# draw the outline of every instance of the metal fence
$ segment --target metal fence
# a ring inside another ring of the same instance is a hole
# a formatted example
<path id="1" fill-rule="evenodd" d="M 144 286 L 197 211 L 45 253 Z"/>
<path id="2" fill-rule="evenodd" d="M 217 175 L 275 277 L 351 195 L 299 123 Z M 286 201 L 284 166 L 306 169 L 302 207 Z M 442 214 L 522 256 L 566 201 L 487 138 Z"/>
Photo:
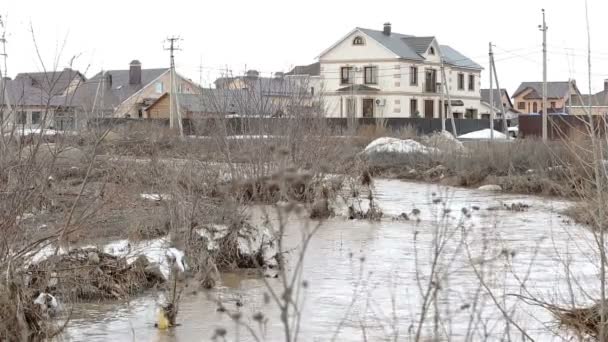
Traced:
<path id="1" fill-rule="evenodd" d="M 549 139 L 555 140 L 572 138 L 577 135 L 588 135 L 589 125 L 589 119 L 587 116 L 567 115 L 553 115 L 549 114 L 547 118 L 547 134 Z M 542 117 L 539 115 L 519 115 L 519 133 L 520 137 L 542 137 Z M 606 130 L 604 125 L 605 121 L 608 117 L 597 116 L 593 116 L 594 120 L 594 126 L 598 134 L 604 135 Z"/>
<path id="2" fill-rule="evenodd" d="M 187 119 L 182 120 L 185 134 L 207 135 L 211 135 L 217 132 L 218 124 L 223 124 L 227 134 L 234 135 L 280 134 L 282 129 L 289 126 L 289 121 L 300 120 L 299 124 L 313 128 L 322 125 L 327 125 L 337 135 L 345 135 L 350 134 L 365 126 L 375 126 L 384 127 L 389 130 L 399 130 L 409 128 L 413 129 L 419 134 L 428 134 L 441 131 L 442 126 L 441 119 L 413 118 L 359 118 L 355 119 L 337 118 L 310 118 L 306 119 L 274 118 L 235 117 L 218 120 L 213 118 L 193 120 Z M 131 125 L 139 123 L 145 124 L 156 123 L 161 126 L 169 126 L 169 119 L 147 119 L 103 118 L 89 122 L 90 127 L 106 128 L 124 125 Z M 455 124 L 458 135 L 480 130 L 490 128 L 490 121 L 486 119 L 454 119 Z M 502 132 L 503 126 L 502 120 L 495 120 L 494 129 Z M 450 120 L 446 120 L 445 127 L 447 131 L 452 131 L 452 125 Z"/>

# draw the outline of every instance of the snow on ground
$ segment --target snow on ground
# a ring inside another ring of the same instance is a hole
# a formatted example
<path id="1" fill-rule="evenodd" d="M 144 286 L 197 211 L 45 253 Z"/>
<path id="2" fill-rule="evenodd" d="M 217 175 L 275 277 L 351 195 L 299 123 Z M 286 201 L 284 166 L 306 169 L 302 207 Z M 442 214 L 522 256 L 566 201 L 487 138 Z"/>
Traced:
<path id="1" fill-rule="evenodd" d="M 167 194 L 150 194 L 142 193 L 144 194 L 140 194 L 140 197 L 147 200 L 154 201 L 168 200 L 171 199 L 171 196 Z"/>
<path id="2" fill-rule="evenodd" d="M 491 130 L 489 129 L 484 129 L 482 130 L 476 131 L 461 135 L 457 138 L 465 139 L 480 140 L 491 139 Z M 495 130 L 494 131 L 494 139 L 507 139 L 506 135 L 502 133 Z"/>
<path id="3" fill-rule="evenodd" d="M 373 141 L 366 147 L 364 151 L 366 154 L 381 153 L 401 153 L 405 154 L 410 153 L 421 153 L 425 154 L 434 152 L 438 151 L 434 148 L 426 147 L 418 142 L 410 139 L 403 140 L 395 138 L 387 137 L 383 137 L 377 139 Z"/>
<path id="4" fill-rule="evenodd" d="M 171 266 L 171 261 L 168 260 L 166 254 L 169 249 L 170 251 L 170 241 L 166 238 L 161 238 L 152 240 L 137 242 L 131 242 L 128 240 L 120 240 L 112 242 L 103 247 L 103 252 L 120 257 L 125 257 L 129 264 L 135 261 L 138 257 L 142 255 L 146 257 L 150 263 L 154 263 L 159 265 L 159 268 L 165 279 L 169 278 Z"/>

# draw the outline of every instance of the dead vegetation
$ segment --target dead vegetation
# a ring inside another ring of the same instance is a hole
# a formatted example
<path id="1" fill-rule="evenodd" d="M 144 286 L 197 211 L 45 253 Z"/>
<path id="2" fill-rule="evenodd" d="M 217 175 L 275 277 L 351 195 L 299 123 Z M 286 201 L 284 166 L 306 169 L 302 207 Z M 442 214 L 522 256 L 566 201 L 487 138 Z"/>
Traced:
<path id="1" fill-rule="evenodd" d="M 474 142 L 465 144 L 464 149 L 443 153 L 378 154 L 368 159 L 368 170 L 375 176 L 432 182 L 440 182 L 447 185 L 470 187 L 478 187 L 485 184 L 496 184 L 501 186 L 506 192 L 574 197 L 583 182 L 575 175 L 582 170 L 575 157 L 561 142 L 553 142 L 547 145 L 528 139 L 505 143 Z"/>
<path id="2" fill-rule="evenodd" d="M 165 282 L 157 266 L 153 265 L 143 256 L 138 257 L 135 261 L 129 264 L 125 257 L 119 257 L 104 253 L 96 249 L 74 249 L 65 254 L 52 256 L 38 263 L 28 266 L 26 274 L 29 279 L 27 286 L 33 289 L 37 289 L 42 292 L 50 292 L 66 301 L 85 300 L 124 300 L 135 294 L 154 287 Z"/>

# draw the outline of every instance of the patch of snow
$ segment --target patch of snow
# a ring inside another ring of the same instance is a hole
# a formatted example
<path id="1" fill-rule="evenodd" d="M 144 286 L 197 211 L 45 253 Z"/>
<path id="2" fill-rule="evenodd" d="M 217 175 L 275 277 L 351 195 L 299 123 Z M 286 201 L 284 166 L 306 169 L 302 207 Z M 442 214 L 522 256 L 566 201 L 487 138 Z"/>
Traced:
<path id="1" fill-rule="evenodd" d="M 39 294 L 39 296 L 34 300 L 34 304 L 36 304 L 50 308 L 56 308 L 58 307 L 58 303 L 56 299 L 53 295 L 43 292 Z"/>
<path id="2" fill-rule="evenodd" d="M 480 186 L 478 189 L 478 190 L 487 191 L 498 191 L 496 192 L 502 191 L 502 190 L 501 186 L 493 184 L 491 184 L 489 185 Z"/>
<path id="3" fill-rule="evenodd" d="M 444 152 L 459 151 L 464 151 L 465 149 L 464 144 L 452 135 L 449 131 L 443 130 L 444 131 L 434 133 L 430 135 L 424 136 L 422 138 L 422 142 L 426 145 L 435 148 Z"/>
<path id="4" fill-rule="evenodd" d="M 35 264 L 45 260 L 54 255 L 57 249 L 55 246 L 49 244 L 49 245 L 46 246 L 37 251 L 37 252 L 27 256 L 28 257 L 31 264 Z M 61 255 L 67 253 L 67 251 L 62 247 L 61 246 L 57 252 L 57 255 Z"/>
<path id="5" fill-rule="evenodd" d="M 485 129 L 481 130 L 472 132 L 462 135 L 459 136 L 459 138 L 463 139 L 482 140 L 491 139 L 491 134 L 492 130 L 488 129 Z M 506 135 L 502 133 L 495 130 L 494 131 L 494 139 L 507 139 Z"/>
<path id="6" fill-rule="evenodd" d="M 140 194 L 140 197 L 144 199 L 152 201 L 157 201 L 168 200 L 172 197 L 170 195 L 166 194 L 149 194 L 143 193 L 145 194 Z"/>
<path id="7" fill-rule="evenodd" d="M 364 151 L 366 154 L 381 153 L 400 153 L 404 154 L 413 153 L 421 153 L 426 154 L 434 152 L 437 152 L 437 149 L 424 146 L 418 142 L 410 139 L 403 140 L 395 138 L 387 137 L 383 137 L 377 139 L 373 141 L 366 147 Z"/>
<path id="8" fill-rule="evenodd" d="M 29 219 L 35 216 L 31 213 L 23 213 L 23 215 L 19 216 L 16 217 L 16 218 L 17 223 L 21 222 L 20 221 Z"/>
<path id="9" fill-rule="evenodd" d="M 167 253 L 170 249 L 171 251 L 170 242 L 167 238 L 160 238 L 146 241 L 132 242 L 128 240 L 120 240 L 112 242 L 104 246 L 103 251 L 109 254 L 120 257 L 124 257 L 127 259 L 127 263 L 131 264 L 133 262 L 140 256 L 145 256 L 149 262 L 159 265 L 159 268 L 165 279 L 169 278 L 171 268 L 172 264 L 167 257 Z"/>
<path id="10" fill-rule="evenodd" d="M 188 269 L 187 265 L 185 261 L 185 253 L 175 248 L 172 247 L 168 249 L 166 253 L 166 257 L 168 258 L 169 262 L 172 266 L 177 268 L 180 272 L 184 272 Z"/>

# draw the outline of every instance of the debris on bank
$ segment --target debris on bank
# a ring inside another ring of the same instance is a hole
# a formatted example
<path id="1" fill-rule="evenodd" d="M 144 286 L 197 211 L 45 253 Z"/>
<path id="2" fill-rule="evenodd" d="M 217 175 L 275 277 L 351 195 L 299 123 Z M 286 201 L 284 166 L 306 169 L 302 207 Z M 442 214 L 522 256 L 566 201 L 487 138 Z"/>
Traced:
<path id="1" fill-rule="evenodd" d="M 131 295 L 141 292 L 165 281 L 155 269 L 145 256 L 140 256 L 130 264 L 125 257 L 121 257 L 102 252 L 96 249 L 74 249 L 65 254 L 52 256 L 38 263 L 30 265 L 26 270 L 29 277 L 29 287 L 43 289 L 55 295 L 64 298 L 87 300 L 108 299 L 118 300 L 127 298 Z"/>

